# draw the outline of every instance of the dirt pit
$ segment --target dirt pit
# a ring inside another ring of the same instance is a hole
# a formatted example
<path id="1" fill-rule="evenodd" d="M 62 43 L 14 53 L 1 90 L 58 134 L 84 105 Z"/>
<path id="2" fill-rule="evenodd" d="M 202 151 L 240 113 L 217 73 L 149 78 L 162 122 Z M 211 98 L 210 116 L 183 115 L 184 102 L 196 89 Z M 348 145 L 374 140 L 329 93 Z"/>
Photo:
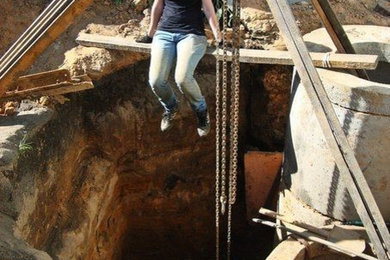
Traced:
<path id="1" fill-rule="evenodd" d="M 180 114 L 174 128 L 163 134 L 159 129 L 162 109 L 147 84 L 148 61 L 142 61 L 95 81 L 95 89 L 68 95 L 69 101 L 62 105 L 55 106 L 55 116 L 30 141 L 34 149 L 19 159 L 11 181 L 13 185 L 12 201 L 16 206 L 16 234 L 33 247 L 48 253 L 54 259 L 209 259 L 215 256 L 215 218 L 214 199 L 215 168 L 214 131 L 207 138 L 201 139 L 197 136 L 195 115 L 183 97 L 180 98 Z M 271 93 L 267 88 L 267 72 L 281 70 L 268 67 L 242 65 L 241 115 L 239 197 L 233 212 L 233 259 L 263 259 L 272 250 L 273 230 L 251 225 L 246 216 L 242 163 L 243 154 L 247 149 L 282 150 L 281 140 L 275 139 L 266 144 L 252 137 L 267 139 L 270 134 L 263 130 L 259 132 L 259 119 L 265 120 L 267 111 L 257 110 L 258 106 L 253 106 L 251 96 L 255 91 L 265 107 L 272 107 Z M 215 84 L 215 61 L 206 57 L 202 61 L 195 75 L 214 115 L 214 89 L 207 87 Z M 288 87 L 285 93 L 279 92 L 278 96 L 288 98 Z"/>

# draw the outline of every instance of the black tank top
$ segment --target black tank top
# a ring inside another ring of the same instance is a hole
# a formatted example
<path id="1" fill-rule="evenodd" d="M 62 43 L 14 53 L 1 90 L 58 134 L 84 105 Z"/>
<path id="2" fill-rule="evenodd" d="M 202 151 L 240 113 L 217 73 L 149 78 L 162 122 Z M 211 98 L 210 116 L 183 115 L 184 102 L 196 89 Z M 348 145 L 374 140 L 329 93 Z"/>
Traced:
<path id="1" fill-rule="evenodd" d="M 202 0 L 164 0 L 164 6 L 163 13 L 159 23 L 158 30 L 160 30 L 175 33 L 190 33 L 200 35 L 205 35 L 204 29 L 203 16 L 201 9 L 202 4 Z"/>

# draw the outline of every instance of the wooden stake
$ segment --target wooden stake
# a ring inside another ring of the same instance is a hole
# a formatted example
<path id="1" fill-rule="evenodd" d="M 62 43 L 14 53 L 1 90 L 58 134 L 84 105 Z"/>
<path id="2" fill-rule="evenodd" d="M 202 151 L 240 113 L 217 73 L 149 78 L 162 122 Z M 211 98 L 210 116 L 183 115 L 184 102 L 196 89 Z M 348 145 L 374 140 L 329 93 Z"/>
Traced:
<path id="1" fill-rule="evenodd" d="M 350 41 L 349 40 L 347 35 L 342 26 L 338 20 L 329 3 L 327 0 L 311 0 L 313 5 L 320 17 L 324 26 L 329 34 L 339 53 L 356 54 L 356 53 Z M 352 73 L 358 76 L 363 79 L 370 80 L 368 75 L 366 71 L 362 70 L 352 70 Z"/>

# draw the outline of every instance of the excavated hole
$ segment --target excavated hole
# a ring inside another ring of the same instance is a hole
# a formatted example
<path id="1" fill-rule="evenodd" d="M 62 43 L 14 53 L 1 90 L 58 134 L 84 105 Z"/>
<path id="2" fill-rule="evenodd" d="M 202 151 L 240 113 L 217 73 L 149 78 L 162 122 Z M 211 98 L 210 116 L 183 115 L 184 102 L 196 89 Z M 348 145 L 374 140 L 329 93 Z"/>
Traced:
<path id="1" fill-rule="evenodd" d="M 214 257 L 215 238 L 214 201 L 215 170 L 214 129 L 207 138 L 201 139 L 196 135 L 196 120 L 187 103 L 181 97 L 180 114 L 174 129 L 164 135 L 158 130 L 162 109 L 146 84 L 147 80 L 148 62 L 140 62 L 134 66 L 120 71 L 104 78 L 95 84 L 95 89 L 71 95 L 71 101 L 57 108 L 57 115 L 32 141 L 40 147 L 19 162 L 17 171 L 21 180 L 26 176 L 34 176 L 36 185 L 39 189 L 36 206 L 25 219 L 19 220 L 18 227 L 25 239 L 33 246 L 47 252 L 55 259 L 210 259 Z M 290 74 L 290 68 L 283 67 L 242 65 L 239 197 L 233 212 L 233 259 L 263 259 L 272 249 L 273 230 L 251 225 L 246 217 L 244 194 L 243 153 L 250 148 L 270 151 L 283 150 L 284 120 L 287 113 Z M 196 76 L 213 114 L 214 110 L 215 62 L 206 58 L 200 64 Z"/>

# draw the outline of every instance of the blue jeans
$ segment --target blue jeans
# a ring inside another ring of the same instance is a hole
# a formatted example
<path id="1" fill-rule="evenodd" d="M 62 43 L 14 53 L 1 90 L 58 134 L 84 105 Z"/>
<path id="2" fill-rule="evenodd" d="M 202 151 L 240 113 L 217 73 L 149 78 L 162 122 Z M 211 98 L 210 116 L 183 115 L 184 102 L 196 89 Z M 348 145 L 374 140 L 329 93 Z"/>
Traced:
<path id="1" fill-rule="evenodd" d="M 207 40 L 205 36 L 192 34 L 172 33 L 158 30 L 155 34 L 153 38 L 151 53 L 151 60 L 149 74 L 149 83 L 153 91 L 167 112 L 177 109 L 178 104 L 176 97 L 168 81 L 168 77 L 172 66 L 176 57 L 175 81 L 180 91 L 190 103 L 193 110 L 197 112 L 202 112 L 206 110 L 207 106 L 198 84 L 193 76 L 195 68 L 205 53 L 207 44 Z"/>

